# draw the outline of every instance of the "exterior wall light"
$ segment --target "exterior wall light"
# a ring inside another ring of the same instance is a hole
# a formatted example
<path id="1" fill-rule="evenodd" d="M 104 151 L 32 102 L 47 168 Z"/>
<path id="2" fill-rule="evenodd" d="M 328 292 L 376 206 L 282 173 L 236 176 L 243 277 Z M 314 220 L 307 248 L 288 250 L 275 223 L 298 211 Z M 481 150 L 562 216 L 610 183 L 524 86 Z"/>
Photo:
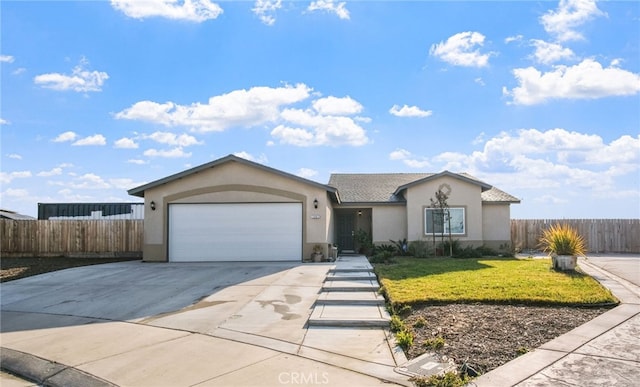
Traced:
<path id="1" fill-rule="evenodd" d="M 156 205 L 154 201 L 151 201 L 150 206 L 151 210 L 154 211 L 155 211 L 156 207 Z"/>
<path id="2" fill-rule="evenodd" d="M 314 199 L 313 204 L 315 209 L 319 208 L 318 207 L 319 202 L 318 201 L 317 199 Z"/>

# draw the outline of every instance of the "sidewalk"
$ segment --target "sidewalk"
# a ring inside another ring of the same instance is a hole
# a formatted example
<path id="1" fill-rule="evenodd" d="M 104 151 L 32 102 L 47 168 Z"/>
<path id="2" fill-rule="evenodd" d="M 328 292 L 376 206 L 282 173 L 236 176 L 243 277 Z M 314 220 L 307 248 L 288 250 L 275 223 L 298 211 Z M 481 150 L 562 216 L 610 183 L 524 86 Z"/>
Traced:
<path id="1" fill-rule="evenodd" d="M 620 305 L 589 322 L 496 369 L 472 381 L 471 385 L 481 387 L 512 386 L 630 386 L 637 386 L 640 373 L 640 298 L 639 278 L 628 277 L 633 280 L 639 280 L 634 283 L 602 269 L 588 259 L 580 258 L 579 263 L 580 268 L 611 290 L 620 301 Z M 640 258 L 636 262 L 640 264 Z"/>

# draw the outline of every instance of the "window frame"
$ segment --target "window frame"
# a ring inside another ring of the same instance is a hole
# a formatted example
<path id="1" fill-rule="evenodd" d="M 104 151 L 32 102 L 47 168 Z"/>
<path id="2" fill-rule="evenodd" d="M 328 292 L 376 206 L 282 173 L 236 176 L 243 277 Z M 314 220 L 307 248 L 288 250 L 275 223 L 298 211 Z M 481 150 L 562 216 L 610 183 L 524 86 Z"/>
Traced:
<path id="1" fill-rule="evenodd" d="M 442 233 L 438 231 L 434 233 L 432 229 L 432 225 L 429 221 L 433 216 L 432 214 L 431 218 L 427 215 L 429 211 L 435 212 L 436 211 L 442 211 L 438 208 L 428 207 L 424 207 L 423 218 L 424 236 L 443 235 L 449 235 L 448 226 L 449 222 L 445 222 Z M 457 228 L 452 227 L 451 235 L 459 237 L 465 236 L 467 235 L 466 212 L 466 206 L 451 206 L 447 209 L 451 212 L 455 211 L 456 212 L 461 212 L 461 216 L 451 215 L 452 220 L 461 218 L 462 230 L 461 232 L 456 232 Z"/>

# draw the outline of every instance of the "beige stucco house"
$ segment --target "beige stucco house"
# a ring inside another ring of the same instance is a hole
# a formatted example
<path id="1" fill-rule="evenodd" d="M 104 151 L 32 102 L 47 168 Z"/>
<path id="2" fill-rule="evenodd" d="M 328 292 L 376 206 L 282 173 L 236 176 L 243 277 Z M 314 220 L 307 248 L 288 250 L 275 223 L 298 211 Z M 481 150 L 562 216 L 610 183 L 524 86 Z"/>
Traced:
<path id="1" fill-rule="evenodd" d="M 435 232 L 440 236 L 441 228 L 433 221 L 434 211 L 429 205 L 438 188 L 448 194 L 451 234 L 464 244 L 489 246 L 496 249 L 507 248 L 510 243 L 510 203 L 520 203 L 518 199 L 469 175 L 444 172 L 433 174 L 421 173 L 399 174 L 333 174 L 328 184 L 319 183 L 234 156 L 225 157 L 129 190 L 129 194 L 145 199 L 143 260 L 148 261 L 297 261 L 309 259 L 315 245 L 320 245 L 327 257 L 333 245 L 343 252 L 356 249 L 354 235 L 359 229 L 371 234 L 374 243 L 387 243 L 391 240 L 431 241 Z"/>

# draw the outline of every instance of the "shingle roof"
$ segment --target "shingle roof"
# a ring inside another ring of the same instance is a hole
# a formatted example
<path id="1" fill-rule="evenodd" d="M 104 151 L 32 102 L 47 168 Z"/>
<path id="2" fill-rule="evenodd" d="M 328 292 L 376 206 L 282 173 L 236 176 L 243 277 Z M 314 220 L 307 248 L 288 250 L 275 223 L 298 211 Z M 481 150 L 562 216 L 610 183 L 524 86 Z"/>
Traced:
<path id="1" fill-rule="evenodd" d="M 387 174 L 332 174 L 329 181 L 328 185 L 337 189 L 343 203 L 352 203 L 356 202 L 363 203 L 388 202 L 405 202 L 404 197 L 394 194 L 398 187 L 432 175 L 424 173 L 391 173 Z"/>
<path id="2" fill-rule="evenodd" d="M 444 174 L 458 177 L 464 180 L 471 180 L 481 186 L 483 190 L 481 198 L 483 202 L 501 202 L 520 203 L 519 199 L 485 183 L 474 177 L 465 173 L 455 174 L 446 171 L 440 174 L 428 173 L 399 173 L 377 174 L 332 174 L 329 181 L 328 185 L 337 189 L 342 203 L 403 203 L 406 199 L 401 195 L 405 189 L 426 179 Z"/>
<path id="3" fill-rule="evenodd" d="M 495 187 L 490 188 L 492 189 L 482 192 L 481 196 L 482 202 L 503 202 L 516 203 L 520 203 L 520 199 L 517 198 Z"/>

